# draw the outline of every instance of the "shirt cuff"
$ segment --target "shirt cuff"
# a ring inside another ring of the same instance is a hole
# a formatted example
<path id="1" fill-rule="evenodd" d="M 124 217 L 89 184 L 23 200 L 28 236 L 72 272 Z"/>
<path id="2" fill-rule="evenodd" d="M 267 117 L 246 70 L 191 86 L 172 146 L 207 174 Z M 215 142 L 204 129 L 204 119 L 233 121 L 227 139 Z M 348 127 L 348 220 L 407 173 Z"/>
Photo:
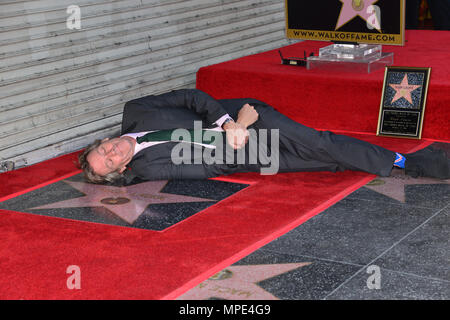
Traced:
<path id="1" fill-rule="evenodd" d="M 228 119 L 232 119 L 233 120 L 229 115 L 230 114 L 226 114 L 224 115 L 215 122 L 213 123 L 219 127 L 222 127 L 223 123 Z"/>

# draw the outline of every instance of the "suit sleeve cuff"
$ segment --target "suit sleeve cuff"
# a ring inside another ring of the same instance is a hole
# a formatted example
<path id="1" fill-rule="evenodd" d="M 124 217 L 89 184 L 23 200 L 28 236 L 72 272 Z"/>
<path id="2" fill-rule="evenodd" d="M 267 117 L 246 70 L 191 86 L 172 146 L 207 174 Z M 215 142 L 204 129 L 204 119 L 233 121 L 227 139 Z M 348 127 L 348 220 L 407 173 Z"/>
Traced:
<path id="1" fill-rule="evenodd" d="M 228 119 L 232 119 L 229 114 L 225 114 L 216 121 L 213 123 L 219 127 L 222 127 L 223 123 Z"/>

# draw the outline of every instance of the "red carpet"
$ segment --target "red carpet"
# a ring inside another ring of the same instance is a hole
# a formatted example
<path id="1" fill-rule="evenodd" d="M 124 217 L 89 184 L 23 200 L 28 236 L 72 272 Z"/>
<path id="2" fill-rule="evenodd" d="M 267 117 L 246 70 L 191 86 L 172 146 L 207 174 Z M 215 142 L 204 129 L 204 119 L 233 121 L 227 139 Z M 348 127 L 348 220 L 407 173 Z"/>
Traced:
<path id="1" fill-rule="evenodd" d="M 359 172 L 343 172 L 337 173 L 316 172 L 312 173 L 289 173 L 267 176 L 256 174 L 237 174 L 219 179 L 247 183 L 249 187 L 184 220 L 161 232 L 56 218 L 4 210 L 0 211 L 0 299 L 173 299 L 222 269 L 309 219 L 371 180 L 375 176 Z M 372 134 L 376 130 L 383 75 L 382 70 L 369 75 L 341 74 L 326 74 L 322 71 L 307 72 L 301 68 L 281 66 L 277 51 L 272 51 L 204 68 L 199 71 L 197 87 L 217 98 L 253 97 L 265 101 L 292 118 L 312 127 L 337 131 L 344 130 L 364 133 L 351 135 L 405 154 L 424 147 L 431 141 L 377 137 Z M 429 139 L 450 141 L 449 116 L 449 66 L 450 32 L 407 32 L 407 47 L 385 47 L 385 51 L 395 51 L 395 64 L 420 67 L 433 66 L 423 136 Z M 0 175 L 0 202 L 10 198 L 78 173 L 74 163 L 77 154 L 71 154 L 22 169 Z M 81 272 L 81 290 L 69 290 L 65 284 L 69 276 L 66 271 L 70 265 L 79 265 Z M 303 50 L 315 50 L 325 44 L 305 42 L 282 49 L 285 56 L 303 56 Z"/>
<path id="2" fill-rule="evenodd" d="M 187 219 L 161 232 L 114 226 L 0 210 L 0 289 L 0 299 L 173 299 L 222 269 L 302 223 L 371 180 L 374 176 L 359 172 L 317 173 L 290 173 L 273 176 L 261 176 L 257 174 L 238 174 L 220 179 L 250 183 L 249 187 Z M 1 175 L 3 200 L 78 172 L 72 162 L 74 154 L 50 160 L 44 163 Z M 369 135 L 353 135 L 366 140 L 402 152 L 424 147 L 429 143 L 415 140 L 382 138 Z M 69 290 L 65 284 L 69 276 L 66 272 L 69 265 L 78 265 L 81 271 L 81 290 Z"/>
<path id="3" fill-rule="evenodd" d="M 76 168 L 77 158 L 77 153 L 73 153 L 50 160 L 46 161 L 27 167 L 0 174 L 0 201 L 4 201 L 8 199 L 24 193 L 38 188 L 42 186 L 75 174 L 82 171 Z"/>
<path id="4" fill-rule="evenodd" d="M 197 88 L 206 92 L 218 99 L 251 97 L 259 99 L 277 108 L 277 110 L 293 119 L 311 127 L 332 130 L 345 130 L 355 132 L 376 133 L 383 84 L 384 70 L 378 70 L 370 74 L 327 72 L 323 70 L 307 70 L 301 67 L 281 65 L 278 49 L 250 56 L 202 68 L 197 72 Z M 432 67 L 431 75 L 423 127 L 423 138 L 450 141 L 450 127 L 447 122 L 450 117 L 450 31 L 407 30 L 405 46 L 383 46 L 383 51 L 394 52 L 394 66 Z M 281 48 L 284 57 L 303 57 L 304 51 L 318 53 L 318 49 L 330 43 L 323 42 L 306 41 Z"/>

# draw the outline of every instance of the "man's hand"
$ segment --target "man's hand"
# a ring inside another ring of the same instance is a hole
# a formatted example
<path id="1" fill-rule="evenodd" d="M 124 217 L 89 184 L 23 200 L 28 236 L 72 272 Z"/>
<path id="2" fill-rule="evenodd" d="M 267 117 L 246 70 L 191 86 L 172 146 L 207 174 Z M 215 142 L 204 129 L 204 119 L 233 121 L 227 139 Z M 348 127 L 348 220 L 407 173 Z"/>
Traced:
<path id="1" fill-rule="evenodd" d="M 238 149 L 243 147 L 248 142 L 249 134 L 247 127 L 256 122 L 258 118 L 258 114 L 254 108 L 254 107 L 246 103 L 240 110 L 238 114 L 237 122 L 231 121 L 226 123 L 223 128 L 226 132 L 227 141 L 234 149 Z"/>
<path id="2" fill-rule="evenodd" d="M 258 114 L 254 107 L 248 104 L 246 104 L 239 110 L 238 115 L 237 122 L 241 124 L 246 128 L 251 125 L 258 120 Z"/>
<path id="3" fill-rule="evenodd" d="M 223 127 L 226 133 L 226 137 L 228 144 L 234 148 L 235 149 L 239 149 L 243 147 L 248 141 L 249 134 L 247 129 L 241 124 L 237 122 L 231 121 L 226 123 Z"/>

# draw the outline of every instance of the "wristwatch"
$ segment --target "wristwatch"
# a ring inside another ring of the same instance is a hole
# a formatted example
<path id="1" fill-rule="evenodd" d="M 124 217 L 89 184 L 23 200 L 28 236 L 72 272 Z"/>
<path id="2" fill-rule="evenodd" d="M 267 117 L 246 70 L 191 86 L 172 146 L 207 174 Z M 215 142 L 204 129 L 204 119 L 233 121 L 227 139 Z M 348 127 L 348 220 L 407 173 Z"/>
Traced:
<path id="1" fill-rule="evenodd" d="M 228 118 L 223 122 L 222 127 L 223 129 L 223 126 L 227 123 L 232 121 L 233 122 L 235 121 L 230 117 Z"/>

